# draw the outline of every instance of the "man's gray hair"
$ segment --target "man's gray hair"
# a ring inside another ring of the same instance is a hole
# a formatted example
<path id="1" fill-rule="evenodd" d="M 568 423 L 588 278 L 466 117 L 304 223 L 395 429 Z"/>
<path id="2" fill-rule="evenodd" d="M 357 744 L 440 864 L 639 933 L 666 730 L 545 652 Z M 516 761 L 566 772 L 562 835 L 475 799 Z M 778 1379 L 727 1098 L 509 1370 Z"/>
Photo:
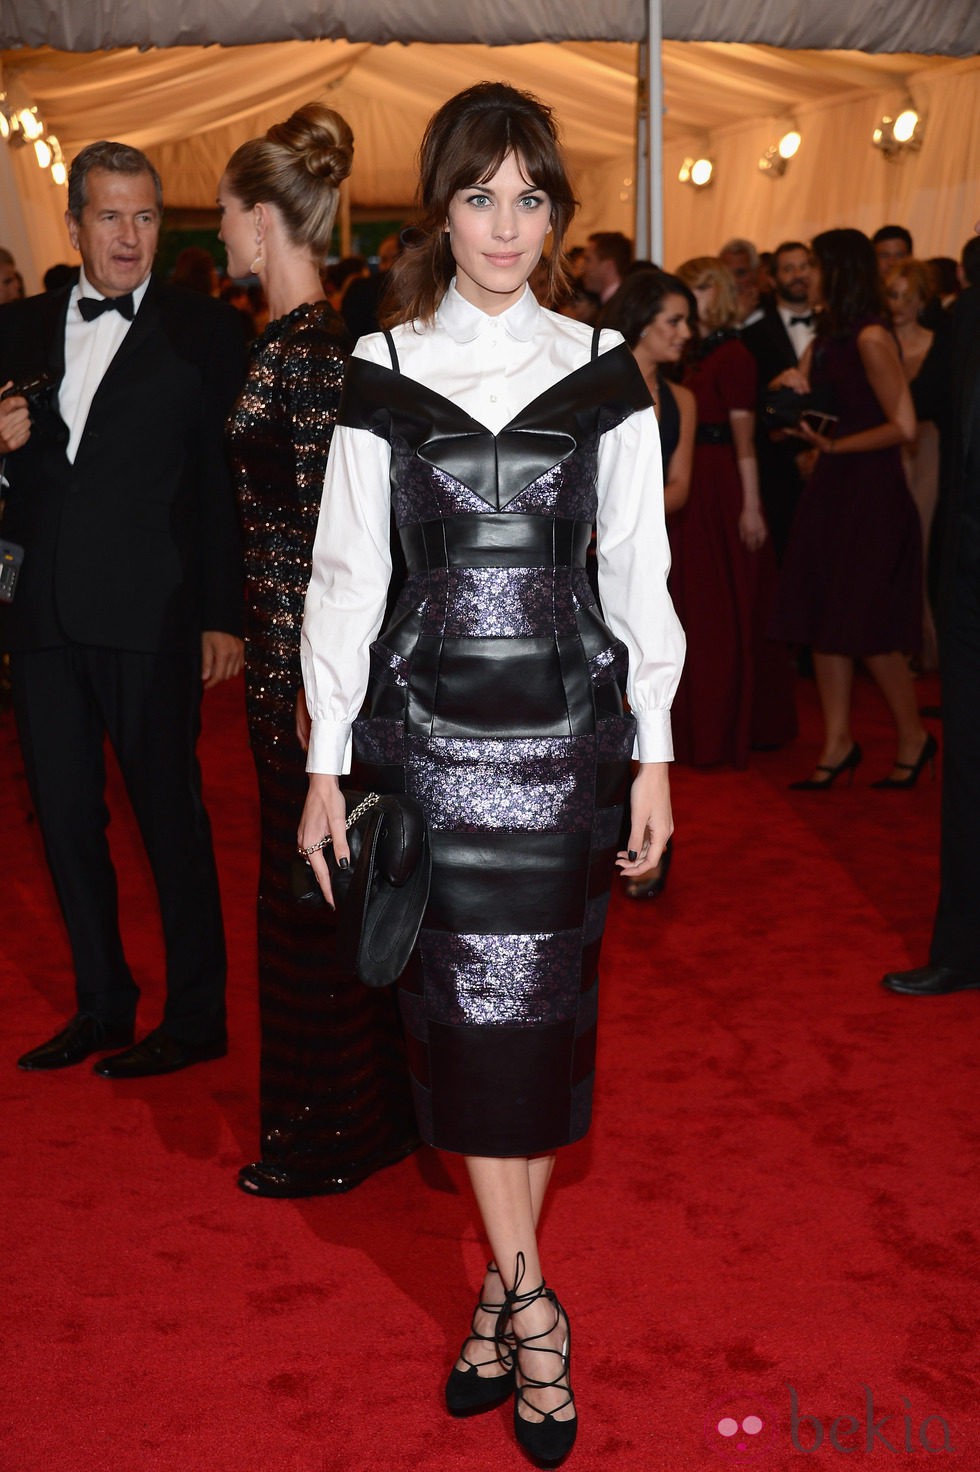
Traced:
<path id="1" fill-rule="evenodd" d="M 724 244 L 719 252 L 721 257 L 729 253 L 740 254 L 748 254 L 750 265 L 753 270 L 757 269 L 759 265 L 759 256 L 754 243 L 747 239 L 741 238 L 732 238 Z"/>
<path id="2" fill-rule="evenodd" d="M 88 145 L 80 151 L 71 164 L 68 180 L 68 211 L 78 221 L 88 200 L 87 177 L 93 169 L 118 174 L 129 175 L 148 174 L 153 180 L 158 211 L 162 214 L 163 206 L 162 184 L 158 173 L 148 158 L 138 149 L 116 142 L 102 140 Z"/>

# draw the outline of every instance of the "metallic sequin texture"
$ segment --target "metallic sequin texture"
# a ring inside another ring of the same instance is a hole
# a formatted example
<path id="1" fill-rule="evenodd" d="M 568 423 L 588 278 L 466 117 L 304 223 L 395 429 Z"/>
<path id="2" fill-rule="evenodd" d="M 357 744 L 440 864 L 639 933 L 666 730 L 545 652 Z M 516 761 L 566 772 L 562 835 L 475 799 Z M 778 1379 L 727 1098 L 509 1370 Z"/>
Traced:
<path id="1" fill-rule="evenodd" d="M 549 934 L 496 935 L 456 935 L 425 931 L 421 945 L 426 978 L 426 1010 L 434 1021 L 488 1025 L 550 1023 L 575 1015 L 579 995 L 569 996 L 566 977 L 578 968 L 582 937 L 579 930 Z"/>
<path id="2" fill-rule="evenodd" d="M 433 829 L 466 832 L 489 830 L 588 833 L 592 827 L 591 776 L 594 764 L 592 738 L 560 738 L 504 742 L 496 741 L 409 738 L 412 749 L 410 793 L 421 801 Z"/>
<path id="3" fill-rule="evenodd" d="M 252 740 L 269 747 L 295 743 L 293 710 L 300 685 L 299 636 L 334 414 L 343 382 L 344 364 L 337 321 L 327 306 L 304 306 L 271 324 L 254 344 L 247 382 L 228 426 L 229 449 L 235 464 L 245 555 L 246 695 Z"/>

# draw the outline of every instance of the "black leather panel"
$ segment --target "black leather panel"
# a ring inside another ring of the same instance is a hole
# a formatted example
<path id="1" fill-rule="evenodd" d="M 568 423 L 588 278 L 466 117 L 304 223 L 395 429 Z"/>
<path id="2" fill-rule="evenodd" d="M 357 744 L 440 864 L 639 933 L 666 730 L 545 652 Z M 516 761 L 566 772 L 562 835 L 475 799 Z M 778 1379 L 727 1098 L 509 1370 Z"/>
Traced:
<path id="1" fill-rule="evenodd" d="M 493 712 L 494 734 L 502 738 L 581 735 L 594 729 L 592 687 L 576 640 L 548 638 L 476 639 L 444 639 L 438 636 L 422 636 L 417 643 L 409 679 L 408 730 L 414 734 L 451 738 L 484 737 L 487 733 L 487 712 Z"/>
<path id="2" fill-rule="evenodd" d="M 424 928 L 474 934 L 542 934 L 579 928 L 583 925 L 587 892 L 592 876 L 588 835 L 495 832 L 468 834 L 434 831 L 431 835 L 435 876 Z M 604 863 L 606 888 L 609 882 L 608 857 Z"/>
<path id="3" fill-rule="evenodd" d="M 570 1053 L 580 1051 L 574 1040 L 574 1022 L 570 1020 L 533 1027 L 447 1025 L 433 1022 L 429 1024 L 429 1076 L 432 1093 L 433 1123 L 441 1148 L 462 1153 L 472 1152 L 472 1140 L 480 1139 L 482 1153 L 494 1156 L 528 1156 L 552 1150 L 556 1140 L 569 1138 L 571 1098 L 570 1088 L 557 1086 L 555 1081 L 567 1076 Z M 486 1101 L 493 1099 L 492 1111 Z"/>
<path id="4" fill-rule="evenodd" d="M 367 430 L 387 439 L 402 438 L 424 462 L 452 476 L 497 511 L 507 506 L 529 485 L 573 454 L 577 446 L 635 411 L 650 406 L 650 395 L 629 349 L 623 343 L 548 387 L 496 434 L 444 396 L 396 371 L 354 357 L 349 361 L 337 423 Z"/>
<path id="5" fill-rule="evenodd" d="M 447 566 L 507 568 L 519 567 L 584 566 L 592 531 L 589 523 L 548 517 L 502 513 L 496 516 L 462 515 L 430 522 L 405 524 L 399 533 L 408 570 L 412 574 Z"/>

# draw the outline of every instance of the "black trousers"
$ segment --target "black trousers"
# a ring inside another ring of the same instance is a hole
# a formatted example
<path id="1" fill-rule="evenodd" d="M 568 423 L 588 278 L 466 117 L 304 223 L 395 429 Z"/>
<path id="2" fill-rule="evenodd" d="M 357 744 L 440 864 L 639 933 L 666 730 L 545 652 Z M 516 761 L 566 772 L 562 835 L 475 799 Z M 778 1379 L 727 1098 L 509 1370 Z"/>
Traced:
<path id="1" fill-rule="evenodd" d="M 61 647 L 14 653 L 11 663 L 15 711 L 28 779 L 56 892 L 69 934 L 75 968 L 79 1008 L 115 1024 L 133 1019 L 139 994 L 124 954 L 119 930 L 117 884 L 108 846 L 104 740 L 108 735 L 120 765 L 157 887 L 166 951 L 166 999 L 163 1020 L 167 1032 L 184 1041 L 205 1041 L 225 1032 L 226 955 L 216 868 L 195 749 L 200 723 L 200 650 L 187 646 L 151 654 L 67 644 Z"/>
<path id="2" fill-rule="evenodd" d="M 940 639 L 943 724 L 943 784 L 941 830 L 941 886 L 930 953 L 931 962 L 980 974 L 980 922 L 977 915 L 980 902 L 980 558 L 969 523 L 958 550 L 950 549 L 957 562 L 950 572 Z"/>

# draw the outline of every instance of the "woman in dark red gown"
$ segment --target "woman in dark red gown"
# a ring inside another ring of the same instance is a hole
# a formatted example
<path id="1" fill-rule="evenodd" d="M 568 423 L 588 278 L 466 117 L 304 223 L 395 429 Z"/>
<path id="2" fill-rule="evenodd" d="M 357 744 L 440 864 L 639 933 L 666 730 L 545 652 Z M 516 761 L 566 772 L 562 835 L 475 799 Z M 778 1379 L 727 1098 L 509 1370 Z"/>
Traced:
<path id="1" fill-rule="evenodd" d="M 756 396 L 756 362 L 735 333 L 736 301 L 732 279 L 720 260 L 704 256 L 684 263 L 676 273 L 697 299 L 700 340 L 684 381 L 696 398 L 698 423 L 691 488 L 687 503 L 669 522 L 672 561 L 670 592 L 688 639 L 687 660 L 672 711 L 676 760 L 700 766 L 725 763 L 744 768 L 750 747 L 776 747 L 795 735 L 792 676 L 786 649 L 765 638 L 776 582 L 775 560 L 761 508 L 753 433 Z"/>
<path id="2" fill-rule="evenodd" d="M 797 369 L 786 370 L 779 381 L 801 393 L 812 391 L 839 413 L 832 437 L 814 432 L 804 421 L 799 433 L 821 452 L 799 505 L 783 567 L 774 630 L 779 637 L 811 646 L 825 725 L 824 741 L 813 775 L 792 786 L 808 790 L 828 789 L 840 774 L 854 772 L 863 755 L 849 725 L 854 659 L 863 660 L 885 699 L 896 727 L 897 749 L 894 770 L 875 786 L 910 787 L 937 750 L 934 738 L 922 728 L 907 655 L 917 651 L 921 640 L 922 552 L 919 519 L 903 469 L 901 447 L 915 439 L 916 418 L 895 338 L 889 326 L 873 246 L 860 231 L 840 228 L 815 237 L 812 289 L 822 303 L 816 337 Z"/>

